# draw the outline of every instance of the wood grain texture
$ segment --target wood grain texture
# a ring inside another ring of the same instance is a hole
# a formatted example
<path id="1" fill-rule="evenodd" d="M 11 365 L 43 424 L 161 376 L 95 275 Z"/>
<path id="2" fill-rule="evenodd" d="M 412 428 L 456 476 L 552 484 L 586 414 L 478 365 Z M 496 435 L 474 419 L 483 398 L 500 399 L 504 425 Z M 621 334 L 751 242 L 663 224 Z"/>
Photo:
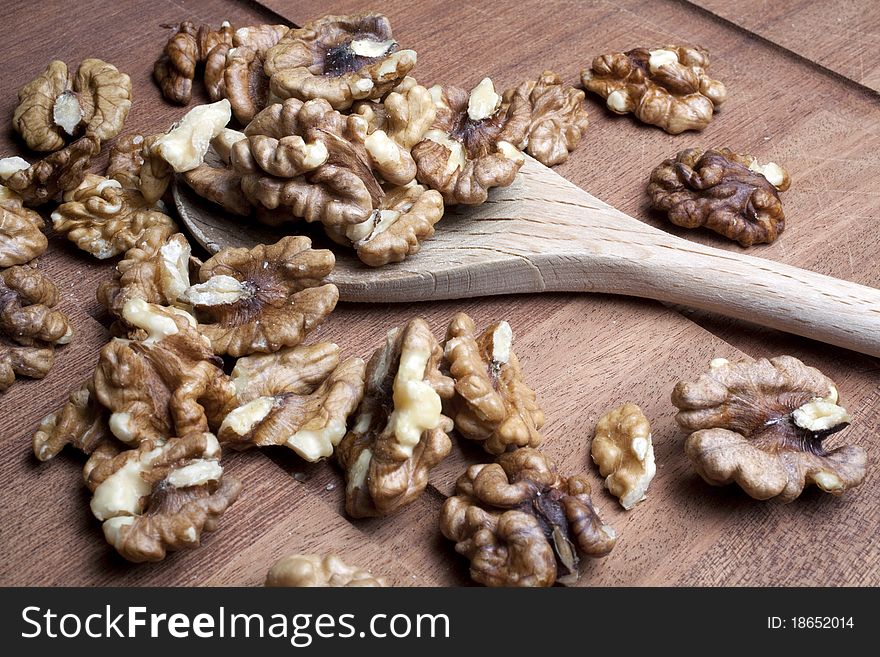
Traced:
<path id="1" fill-rule="evenodd" d="M 329 280 L 338 286 L 341 300 L 361 302 L 405 302 L 468 298 L 504 294 L 530 294 L 556 291 L 619 294 L 683 304 L 786 331 L 875 356 L 880 356 L 880 291 L 771 261 L 700 245 L 669 234 L 622 213 L 585 192 L 528 155 L 513 185 L 494 191 L 483 205 L 448 207 L 439 231 L 416 255 L 382 268 L 370 268 L 348 254 L 340 254 Z M 248 247 L 278 239 L 278 234 L 195 200 L 184 184 L 174 186 L 175 203 L 182 221 L 196 240 L 213 253 L 226 247 Z"/>
<path id="2" fill-rule="evenodd" d="M 745 29 L 757 34 L 870 89 L 880 92 L 880 62 L 876 56 L 880 49 L 880 3 L 870 0 L 838 0 L 833 2 L 809 0 L 748 0 L 733 2 L 722 0 L 689 0 L 695 4 Z"/>
<path id="3" fill-rule="evenodd" d="M 508 318 L 516 333 L 515 348 L 547 415 L 546 448 L 566 472 L 586 472 L 594 486 L 594 501 L 622 538 L 610 557 L 586 565 L 581 584 L 880 584 L 880 515 L 876 469 L 872 467 L 863 486 L 840 499 L 812 492 L 791 505 L 753 502 L 736 489 L 707 487 L 688 467 L 668 399 L 674 381 L 702 372 L 711 357 L 792 353 L 824 369 L 836 382 L 856 421 L 836 441 L 863 445 L 872 464 L 878 463 L 878 360 L 702 313 L 688 313 L 709 331 L 657 303 L 607 296 L 550 294 L 426 304 L 342 304 L 314 338 L 338 341 L 346 355 L 369 355 L 389 327 L 421 313 L 440 336 L 454 311 L 466 310 L 482 327 L 495 319 Z M 788 166 L 795 182 L 783 198 L 790 226 L 777 243 L 748 253 L 876 287 L 880 281 L 880 233 L 877 229 L 880 109 L 873 94 L 861 93 L 829 74 L 684 5 L 662 2 L 431 3 L 393 0 L 380 7 L 391 16 L 398 39 L 419 49 L 418 79 L 471 85 L 488 73 L 503 87 L 553 66 L 570 82 L 595 53 L 675 40 L 708 44 L 714 55 L 713 71 L 731 87 L 731 100 L 704 134 L 673 137 L 606 113 L 599 102 L 588 100 L 592 125 L 580 149 L 558 171 L 574 183 L 630 215 L 679 235 L 647 210 L 644 188 L 651 167 L 677 150 L 694 145 L 729 145 Z M 30 456 L 30 437 L 40 417 L 57 406 L 88 373 L 106 334 L 94 295 L 95 284 L 109 271 L 56 238 L 41 260 L 64 291 L 64 308 L 73 314 L 80 339 L 59 352 L 56 367 L 44 382 L 18 382 L 0 401 L 0 472 L 8 488 L 0 503 L 0 546 L 8 557 L 0 569 L 1 584 L 258 584 L 273 560 L 290 551 L 334 549 L 400 585 L 454 585 L 467 583 L 467 565 L 436 530 L 437 511 L 465 465 L 484 458 L 472 445 L 460 445 L 433 475 L 431 486 L 415 505 L 390 519 L 349 522 L 341 512 L 342 478 L 332 463 L 307 465 L 283 448 L 230 456 L 229 470 L 246 480 L 243 494 L 199 550 L 176 554 L 160 565 L 132 566 L 112 554 L 87 510 L 87 496 L 78 479 L 83 458 L 67 453 L 42 466 Z M 0 114 L 10 117 L 17 89 L 56 55 L 73 63 L 87 56 L 106 57 L 132 76 L 136 100 L 126 131 L 162 128 L 184 111 L 164 104 L 148 76 L 166 32 L 157 25 L 189 18 L 212 21 L 276 20 L 251 6 L 222 0 L 185 4 L 159 0 L 147 6 L 128 0 L 107 4 L 86 0 L 76 11 L 90 20 L 62 21 L 68 3 L 4 3 L 0 15 L 11 36 L 6 49 L 17 54 L 4 70 Z M 652 419 L 659 470 L 646 502 L 627 514 L 605 493 L 588 457 L 589 437 L 600 414 L 625 401 L 638 402 Z M 370 6 L 348 0 L 330 3 L 277 1 L 275 8 L 297 22 L 324 12 Z M 694 232 L 687 239 L 742 253 L 710 234 Z M 15 139 L 0 134 L 0 154 L 19 152 Z M 117 40 L 95 27 L 112 22 Z"/>

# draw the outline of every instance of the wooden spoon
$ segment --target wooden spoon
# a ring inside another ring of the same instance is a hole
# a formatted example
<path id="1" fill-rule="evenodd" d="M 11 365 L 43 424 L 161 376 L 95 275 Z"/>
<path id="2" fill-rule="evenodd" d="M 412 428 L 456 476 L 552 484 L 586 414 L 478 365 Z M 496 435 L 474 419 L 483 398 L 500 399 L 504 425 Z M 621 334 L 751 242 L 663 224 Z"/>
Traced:
<path id="1" fill-rule="evenodd" d="M 488 202 L 478 207 L 449 207 L 434 237 L 424 243 L 420 252 L 401 263 L 374 269 L 366 266 L 340 248 L 331 280 L 338 286 L 342 300 L 362 302 L 405 302 L 546 291 L 597 292 L 639 296 L 709 310 L 880 357 L 880 290 L 837 279 L 771 261 L 712 248 L 678 238 L 639 221 L 602 202 L 528 156 L 514 185 L 492 191 Z M 251 246 L 280 239 L 280 231 L 229 215 L 199 198 L 183 182 L 175 186 L 174 197 L 182 219 L 197 241 L 211 253 L 228 246 Z"/>

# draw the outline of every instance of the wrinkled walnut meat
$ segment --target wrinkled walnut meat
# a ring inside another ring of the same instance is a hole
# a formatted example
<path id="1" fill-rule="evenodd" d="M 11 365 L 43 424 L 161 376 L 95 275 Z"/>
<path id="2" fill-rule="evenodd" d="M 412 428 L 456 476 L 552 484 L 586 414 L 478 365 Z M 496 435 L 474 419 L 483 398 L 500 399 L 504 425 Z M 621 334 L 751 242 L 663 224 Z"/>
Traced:
<path id="1" fill-rule="evenodd" d="M 368 129 L 370 133 L 380 130 L 384 132 L 393 140 L 407 150 L 411 150 L 413 146 L 422 140 L 435 121 L 436 109 L 430 90 L 416 83 L 415 78 L 407 77 L 382 99 L 370 101 L 359 101 L 353 105 L 352 112 L 363 116 L 368 122 Z"/>
<path id="2" fill-rule="evenodd" d="M 444 536 L 456 542 L 456 551 L 471 560 L 470 573 L 474 580 L 487 586 L 551 586 L 555 583 L 570 585 L 578 580 L 580 556 L 603 557 L 611 551 L 616 541 L 614 529 L 602 522 L 591 503 L 589 482 L 580 476 L 561 478 L 551 460 L 537 449 L 523 448 L 499 456 L 496 463 L 470 466 L 456 483 L 456 495 L 444 502 L 439 525 Z"/>
<path id="3" fill-rule="evenodd" d="M 50 369 L 54 358 L 54 345 L 68 344 L 73 337 L 73 330 L 65 314 L 52 308 L 58 303 L 59 292 L 55 285 L 43 274 L 33 266 L 14 266 L 0 271 L 0 393 L 9 388 L 17 375 L 38 378 L 44 378 Z"/>
<path id="4" fill-rule="evenodd" d="M 184 173 L 182 178 L 191 189 L 204 198 L 219 205 L 227 211 L 240 216 L 249 216 L 254 209 L 241 189 L 241 174 L 230 165 L 231 148 L 235 143 L 246 138 L 245 134 L 229 129 L 224 129 L 211 142 L 212 150 L 209 150 L 203 162 L 196 167 Z"/>
<path id="5" fill-rule="evenodd" d="M 123 309 L 127 301 L 135 298 L 161 306 L 188 306 L 179 299 L 190 286 L 189 265 L 192 247 L 181 232 L 168 237 L 164 227 L 154 227 L 146 230 L 141 238 L 117 264 L 114 277 L 100 284 L 97 291 L 97 299 L 116 319 L 123 320 Z M 134 334 L 127 337 L 137 337 L 136 332 L 141 329 L 133 329 Z"/>
<path id="6" fill-rule="evenodd" d="M 139 191 L 147 204 L 155 204 L 161 199 L 169 185 L 173 176 L 173 170 L 165 160 L 153 151 L 153 146 L 162 135 L 147 136 L 135 135 L 117 139 L 111 148 L 106 177 L 116 179 L 124 188 Z"/>
<path id="7" fill-rule="evenodd" d="M 642 122 L 657 126 L 671 134 L 678 134 L 687 130 L 702 130 L 709 124 L 716 108 L 724 102 L 728 93 L 724 85 L 705 74 L 709 64 L 709 55 L 705 49 L 671 45 L 657 50 L 638 48 L 625 52 L 599 56 L 593 60 L 591 68 L 582 71 L 582 81 L 585 88 L 605 98 L 608 109 L 619 114 L 633 113 Z"/>
<path id="8" fill-rule="evenodd" d="M 623 508 L 629 510 L 644 499 L 648 487 L 656 472 L 650 423 L 637 405 L 628 403 L 605 414 L 597 424 L 591 448 L 592 459 L 598 466 L 601 474 L 605 479 L 605 485 L 609 492 L 618 498 Z"/>
<path id="9" fill-rule="evenodd" d="M 866 473 L 866 451 L 859 446 L 845 446 L 829 450 L 822 445 L 829 436 L 847 427 L 851 417 L 838 403 L 838 392 L 832 381 L 817 370 L 788 355 L 751 362 L 731 363 L 724 359 L 713 360 L 709 371 L 693 382 L 678 382 L 672 394 L 672 403 L 680 409 L 675 420 L 689 432 L 684 451 L 702 478 L 712 485 L 739 484 L 753 499 L 777 498 L 783 502 L 790 502 L 799 496 L 807 485 L 814 484 L 824 491 L 837 495 L 860 484 Z"/>
<path id="10" fill-rule="evenodd" d="M 160 88 L 165 99 L 172 103 L 186 105 L 191 101 L 192 86 L 197 66 L 204 63 L 206 83 L 214 100 L 221 97 L 216 86 L 222 77 L 225 55 L 232 43 L 234 29 L 225 20 L 217 31 L 205 25 L 197 28 L 191 21 L 184 21 L 175 27 L 176 31 L 169 39 L 154 66 L 153 76 Z"/>
<path id="11" fill-rule="evenodd" d="M 24 207 L 20 196 L 4 186 L 0 185 L 0 267 L 7 267 L 25 264 L 44 253 L 48 245 L 47 239 L 41 230 L 44 225 L 44 219 L 36 212 Z"/>
<path id="12" fill-rule="evenodd" d="M 289 30 L 288 26 L 278 25 L 259 25 L 237 29 L 233 37 L 233 47 L 226 51 L 222 74 L 222 95 L 230 101 L 233 114 L 240 124 L 247 125 L 257 113 L 267 105 L 269 97 L 269 78 L 263 69 L 266 52 L 280 40 Z M 216 99 L 221 96 L 211 97 Z"/>
<path id="13" fill-rule="evenodd" d="M 564 84 L 560 76 L 552 71 L 544 71 L 537 80 L 528 80 L 513 88 L 506 91 L 503 96 L 504 103 L 512 103 L 515 96 L 523 98 L 531 108 L 531 119 L 524 139 L 515 145 L 548 167 L 567 161 L 570 152 L 575 149 L 589 126 L 588 114 L 584 105 L 585 92 Z"/>
<path id="14" fill-rule="evenodd" d="M 51 215 L 55 231 L 66 236 L 81 249 L 100 259 L 108 259 L 126 251 L 137 243 L 149 228 L 160 228 L 168 236 L 177 230 L 174 221 L 166 214 L 147 202 L 137 190 L 125 189 L 119 181 L 88 173 L 77 188 L 64 193 L 63 202 Z"/>
<path id="15" fill-rule="evenodd" d="M 315 554 L 294 554 L 279 559 L 268 571 L 265 586 L 270 587 L 388 587 L 385 577 L 375 577 L 366 570 L 346 564 L 339 556 L 332 554 L 323 556 Z"/>
<path id="16" fill-rule="evenodd" d="M 687 228 L 706 227 L 745 246 L 761 243 L 772 243 L 784 230 L 785 220 L 778 192 L 787 189 L 790 181 L 787 172 L 772 162 L 762 167 L 752 156 L 736 154 L 727 149 L 711 150 L 687 149 L 660 164 L 652 173 L 648 189 L 653 208 L 666 212 L 671 223 Z"/>
<path id="17" fill-rule="evenodd" d="M 450 403 L 451 415 L 458 433 L 467 439 L 480 441 L 489 453 L 500 454 L 511 448 L 537 447 L 542 439 L 539 430 L 544 422 L 544 415 L 537 403 L 535 393 L 524 383 L 518 360 L 512 349 L 513 334 L 509 323 L 502 321 L 491 325 L 478 335 L 473 320 L 464 313 L 459 313 L 452 319 L 447 332 L 444 353 L 447 366 L 455 384 L 456 395 Z"/>
<path id="18" fill-rule="evenodd" d="M 409 151 L 378 130 L 368 134 L 368 121 L 359 115 L 343 115 L 332 109 L 326 100 L 301 101 L 290 98 L 283 103 L 271 105 L 257 115 L 245 131 L 248 138 L 235 144 L 232 149 L 232 165 L 242 174 L 241 188 L 252 204 L 271 210 L 287 208 L 292 217 L 333 226 L 346 226 L 367 222 L 374 210 L 381 208 L 385 193 L 379 179 L 396 186 L 406 185 L 416 177 L 416 167 Z"/>
<path id="19" fill-rule="evenodd" d="M 63 147 L 67 138 L 83 133 L 104 141 L 120 133 L 131 106 L 131 82 L 128 75 L 122 73 L 112 65 L 97 59 L 86 59 L 80 65 L 72 81 L 65 63 L 57 60 L 51 61 L 46 70 L 19 91 L 19 103 L 13 115 L 13 126 L 31 149 L 38 151 L 56 151 Z"/>
<path id="20" fill-rule="evenodd" d="M 412 50 L 399 50 L 397 42 L 392 38 L 390 22 L 382 14 L 365 13 L 348 16 L 326 16 L 308 23 L 299 29 L 292 29 L 274 46 L 267 51 L 264 67 L 270 78 L 270 92 L 280 99 L 297 98 L 304 101 L 319 98 L 327 101 L 337 110 L 347 109 L 356 100 L 381 98 L 397 85 L 416 64 L 416 53 Z"/>
<path id="21" fill-rule="evenodd" d="M 241 405 L 226 416 L 218 432 L 221 443 L 237 448 L 256 446 L 285 445 L 306 460 L 313 462 L 329 456 L 345 435 L 347 419 L 355 410 L 363 397 L 364 363 L 361 358 L 352 358 L 340 364 L 337 345 L 329 343 L 319 344 L 289 348 L 272 354 L 246 357 L 238 360 L 232 375 Z"/>
<path id="22" fill-rule="evenodd" d="M 325 226 L 328 235 L 337 242 L 354 248 L 360 260 L 369 266 L 378 267 L 393 262 L 399 262 L 419 251 L 422 242 L 434 235 L 434 225 L 443 218 L 444 209 L 442 195 L 434 190 L 428 190 L 414 182 L 404 186 L 384 188 L 385 194 L 379 209 L 374 210 L 365 222 L 345 227 Z"/>
<path id="23" fill-rule="evenodd" d="M 20 157 L 12 157 L 0 159 L 0 182 L 21 197 L 23 204 L 29 207 L 39 206 L 56 198 L 60 193 L 74 189 L 82 182 L 92 158 L 100 151 L 100 141 L 95 136 L 85 136 L 62 149 L 31 165 Z"/>
<path id="24" fill-rule="evenodd" d="M 130 325 L 145 332 L 147 336 L 142 340 L 114 339 L 102 349 L 94 376 L 94 389 L 97 400 L 110 411 L 109 427 L 114 436 L 126 444 L 136 445 L 146 440 L 162 443 L 171 436 L 205 432 L 217 428 L 226 412 L 235 403 L 235 391 L 230 379 L 223 373 L 221 360 L 213 355 L 209 342 L 195 329 L 195 320 L 184 311 L 176 308 L 165 308 L 134 298 L 126 302 L 123 308 L 123 318 Z"/>
<path id="25" fill-rule="evenodd" d="M 339 298 L 336 285 L 322 284 L 336 262 L 329 250 L 312 250 L 309 238 L 289 235 L 273 245 L 258 245 L 252 249 L 238 248 L 224 249 L 206 261 L 199 269 L 199 283 L 190 287 L 182 296 L 190 303 L 199 322 L 199 331 L 209 339 L 215 353 L 236 356 L 277 351 L 283 347 L 296 346 L 333 311 Z"/>
<path id="26" fill-rule="evenodd" d="M 416 318 L 401 328 L 395 328 L 387 334 L 385 345 L 375 352 L 367 365 L 364 398 L 354 417 L 354 425 L 337 448 L 337 458 L 346 475 L 346 512 L 353 517 L 385 516 L 414 501 L 426 488 L 429 473 L 451 450 L 451 442 L 447 434 L 453 427 L 452 421 L 442 414 L 442 400 L 453 395 L 452 381 L 439 372 L 442 351 L 424 319 Z"/>
<path id="27" fill-rule="evenodd" d="M 436 107 L 436 117 L 431 129 L 425 133 L 425 139 L 413 147 L 412 154 L 417 166 L 417 179 L 423 184 L 442 193 L 445 204 L 479 204 L 486 201 L 489 188 L 510 186 L 525 159 L 516 145 L 525 142 L 531 119 L 531 108 L 528 98 L 514 94 L 509 102 L 505 102 L 495 91 L 492 81 L 486 77 L 470 93 L 457 87 L 432 87 L 430 91 Z"/>
<path id="28" fill-rule="evenodd" d="M 93 494 L 90 506 L 94 516 L 102 522 L 105 538 L 123 557 L 132 562 L 154 562 L 163 560 L 167 551 L 198 547 L 202 532 L 215 530 L 220 517 L 237 498 L 242 487 L 239 481 L 224 474 L 220 462 L 220 447 L 215 437 L 208 433 L 195 433 L 161 443 L 147 440 L 134 449 L 117 454 L 96 451 L 86 465 L 86 482 Z"/>
<path id="29" fill-rule="evenodd" d="M 68 444 L 87 454 L 92 454 L 99 446 L 108 444 L 113 438 L 107 425 L 107 413 L 96 400 L 91 379 L 71 393 L 67 402 L 58 410 L 45 417 L 41 422 L 33 438 L 33 451 L 37 459 L 44 462 L 53 458 Z"/>

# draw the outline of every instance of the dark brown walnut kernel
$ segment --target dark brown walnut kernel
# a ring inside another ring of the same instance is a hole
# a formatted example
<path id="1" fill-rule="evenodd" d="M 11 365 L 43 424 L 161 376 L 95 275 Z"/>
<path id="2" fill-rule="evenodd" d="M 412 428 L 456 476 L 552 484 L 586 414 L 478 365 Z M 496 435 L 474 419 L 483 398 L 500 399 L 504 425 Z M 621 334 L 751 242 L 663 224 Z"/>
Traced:
<path id="1" fill-rule="evenodd" d="M 580 556 L 603 557 L 611 551 L 616 541 L 614 529 L 602 522 L 592 505 L 589 482 L 581 476 L 561 477 L 552 461 L 540 451 L 530 448 L 521 448 L 499 456 L 495 463 L 470 466 L 456 483 L 456 494 L 445 502 L 441 513 L 440 528 L 444 536 L 456 542 L 456 551 L 471 560 L 470 574 L 474 580 L 488 586 L 551 586 L 555 583 L 570 585 L 578 581 Z"/>
<path id="2" fill-rule="evenodd" d="M 844 446 L 829 450 L 823 445 L 828 437 L 846 428 L 852 420 L 845 409 L 838 405 L 839 395 L 834 383 L 819 371 L 790 356 L 779 357 L 734 363 L 719 358 L 712 361 L 709 371 L 692 382 L 680 381 L 672 392 L 672 402 L 679 410 L 675 421 L 690 433 L 685 443 L 685 452 L 699 474 L 710 484 L 723 485 L 736 482 L 752 497 L 759 499 L 777 498 L 784 503 L 794 501 L 810 483 L 837 496 L 861 483 L 865 477 L 867 457 L 865 450 L 858 446 Z"/>
<path id="3" fill-rule="evenodd" d="M 452 421 L 442 414 L 442 399 L 452 396 L 452 381 L 439 372 L 442 351 L 424 319 L 415 318 L 401 328 L 395 328 L 387 334 L 385 344 L 374 353 L 367 365 L 364 398 L 354 417 L 354 423 L 336 450 L 337 459 L 346 474 L 346 512 L 353 517 L 385 516 L 414 501 L 425 489 L 430 471 L 447 456 L 452 446 L 447 434 L 452 428 Z"/>
<path id="4" fill-rule="evenodd" d="M 706 227 L 745 246 L 773 242 L 784 231 L 785 219 L 778 192 L 788 188 L 789 178 L 785 171 L 773 163 L 762 166 L 752 156 L 736 154 L 728 149 L 711 150 L 687 149 L 660 164 L 652 173 L 648 189 L 653 208 L 666 212 L 671 223 L 687 228 Z"/>
<path id="5" fill-rule="evenodd" d="M 205 64 L 206 84 L 213 101 L 222 97 L 223 66 L 226 52 L 232 44 L 234 28 L 225 20 L 217 31 L 206 25 L 197 28 L 192 21 L 185 21 L 176 26 L 166 26 L 176 30 L 164 47 L 162 54 L 154 65 L 153 76 L 166 100 L 179 105 L 186 105 L 191 101 L 193 83 L 198 65 Z"/>
<path id="6" fill-rule="evenodd" d="M 45 223 L 41 215 L 34 211 L 25 207 L 20 196 L 0 184 L 0 267 L 7 267 L 26 264 L 44 253 L 48 245 L 48 241 L 42 230 Z"/>
<path id="7" fill-rule="evenodd" d="M 106 411 L 97 401 L 94 394 L 93 382 L 89 380 L 70 394 L 68 401 L 58 410 L 45 417 L 41 422 L 33 438 L 33 450 L 37 460 L 44 461 L 52 459 L 68 444 L 87 454 L 91 454 L 98 446 L 114 440 L 107 425 L 108 415 Z"/>
<path id="8" fill-rule="evenodd" d="M 0 182 L 21 197 L 23 204 L 29 207 L 39 206 L 56 198 L 63 192 L 76 188 L 83 180 L 93 157 L 100 151 L 100 142 L 95 136 L 85 136 L 31 165 L 22 159 L 17 157 L 0 159 Z"/>

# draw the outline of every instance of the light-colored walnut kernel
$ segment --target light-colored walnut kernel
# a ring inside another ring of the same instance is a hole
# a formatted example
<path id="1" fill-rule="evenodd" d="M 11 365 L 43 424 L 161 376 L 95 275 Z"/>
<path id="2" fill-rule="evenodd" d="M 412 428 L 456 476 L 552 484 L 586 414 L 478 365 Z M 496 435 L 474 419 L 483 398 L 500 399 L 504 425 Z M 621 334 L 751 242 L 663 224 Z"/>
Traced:
<path id="1" fill-rule="evenodd" d="M 166 161 L 175 172 L 182 173 L 193 169 L 202 163 L 213 139 L 218 136 L 231 119 L 231 107 L 228 100 L 224 99 L 213 103 L 194 107 L 169 131 L 155 140 L 151 151 Z"/>
<path id="2" fill-rule="evenodd" d="M 605 481 L 605 485 L 609 492 L 618 498 L 623 508 L 628 510 L 645 499 L 647 489 L 656 472 L 650 423 L 637 405 L 629 403 L 604 414 L 597 424 L 591 447 L 591 455 Z"/>
<path id="3" fill-rule="evenodd" d="M 268 572 L 265 584 L 268 587 L 388 587 L 385 577 L 375 577 L 367 571 L 357 567 L 350 566 L 335 554 L 322 555 L 312 554 L 294 554 L 282 558 L 275 562 Z"/>

